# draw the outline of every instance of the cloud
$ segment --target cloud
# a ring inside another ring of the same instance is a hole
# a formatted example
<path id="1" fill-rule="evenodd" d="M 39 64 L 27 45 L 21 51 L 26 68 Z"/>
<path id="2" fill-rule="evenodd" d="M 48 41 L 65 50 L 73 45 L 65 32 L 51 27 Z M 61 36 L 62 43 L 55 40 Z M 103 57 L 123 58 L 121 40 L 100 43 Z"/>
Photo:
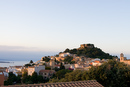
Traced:
<path id="1" fill-rule="evenodd" d="M 46 51 L 42 49 L 34 47 L 29 47 L 15 46 L 4 46 L 0 45 L 0 60 L 4 60 L 2 59 L 7 60 L 32 60 L 30 59 L 35 60 L 39 60 L 41 57 L 46 56 L 51 56 L 55 55 L 57 55 L 55 54 L 59 52 L 47 51 Z"/>
<path id="2" fill-rule="evenodd" d="M 34 47 L 28 47 L 16 46 L 6 46 L 0 45 L 0 51 L 42 51 L 44 50 Z"/>

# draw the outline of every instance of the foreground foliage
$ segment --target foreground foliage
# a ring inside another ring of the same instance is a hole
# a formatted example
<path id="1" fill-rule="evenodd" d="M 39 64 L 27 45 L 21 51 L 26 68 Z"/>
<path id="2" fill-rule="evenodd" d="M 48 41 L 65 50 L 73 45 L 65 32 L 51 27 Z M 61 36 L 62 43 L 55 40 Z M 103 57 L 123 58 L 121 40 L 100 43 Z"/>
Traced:
<path id="1" fill-rule="evenodd" d="M 38 83 L 42 83 L 47 82 L 48 79 L 42 79 L 44 78 L 40 75 L 36 75 L 38 74 L 35 72 L 31 75 L 33 76 L 28 76 L 27 72 L 25 72 L 22 76 L 22 83 L 29 84 Z"/>
<path id="2" fill-rule="evenodd" d="M 78 70 L 68 73 L 65 74 L 64 78 L 61 78 L 51 79 L 50 82 L 63 82 L 74 81 L 87 80 L 91 80 L 95 79 L 96 80 L 100 83 L 106 87 L 129 87 L 130 83 L 130 70 L 126 65 L 126 64 L 112 60 L 109 61 L 98 67 L 93 67 L 88 71 L 82 71 Z"/>
<path id="3" fill-rule="evenodd" d="M 17 83 L 21 83 L 21 76 L 17 76 L 11 72 L 9 72 L 9 76 L 7 80 L 8 81 L 4 81 L 4 85 L 11 85 Z"/>

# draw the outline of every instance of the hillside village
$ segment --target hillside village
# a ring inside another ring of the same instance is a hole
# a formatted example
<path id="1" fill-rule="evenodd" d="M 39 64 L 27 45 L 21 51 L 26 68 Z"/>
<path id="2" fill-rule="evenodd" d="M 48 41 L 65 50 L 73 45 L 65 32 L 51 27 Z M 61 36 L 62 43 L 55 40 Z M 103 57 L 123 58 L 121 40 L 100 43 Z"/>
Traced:
<path id="1" fill-rule="evenodd" d="M 4 67 L 0 67 L 0 85 L 4 85 L 4 81 L 6 81 L 7 80 L 9 75 L 10 74 L 7 74 L 11 72 L 17 76 L 22 76 L 26 71 L 28 74 L 28 75 L 32 76 L 35 71 L 38 74 L 36 75 L 40 75 L 45 79 L 51 79 L 56 72 L 61 69 L 74 70 L 80 70 L 84 71 L 85 70 L 89 70 L 92 66 L 96 66 L 96 67 L 100 66 L 104 63 L 108 61 L 110 59 L 104 58 L 92 58 L 85 55 L 82 55 L 72 54 L 72 52 L 66 52 L 67 50 L 63 52 L 60 52 L 58 55 L 54 56 L 47 56 L 43 57 L 39 60 L 37 62 L 33 62 L 31 59 L 30 63 L 26 64 L 23 66 L 14 66 Z M 127 60 L 126 57 L 124 57 L 123 53 L 121 53 L 120 58 L 114 57 L 114 55 L 112 59 L 118 61 L 123 62 L 129 65 L 130 65 L 130 60 Z M 81 44 L 79 48 L 77 48 L 77 50 L 81 50 L 85 48 L 88 49 L 93 49 L 94 47 L 94 45 L 92 44 Z"/>

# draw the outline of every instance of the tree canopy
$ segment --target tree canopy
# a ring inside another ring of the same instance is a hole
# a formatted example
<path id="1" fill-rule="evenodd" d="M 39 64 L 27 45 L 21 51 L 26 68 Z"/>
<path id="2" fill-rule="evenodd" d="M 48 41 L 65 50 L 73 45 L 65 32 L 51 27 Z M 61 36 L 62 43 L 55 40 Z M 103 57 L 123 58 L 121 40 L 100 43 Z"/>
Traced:
<path id="1" fill-rule="evenodd" d="M 30 59 L 30 63 L 33 63 L 32 59 L 31 61 Z"/>
<path id="2" fill-rule="evenodd" d="M 72 63 L 72 61 L 73 57 L 71 56 L 66 56 L 64 60 L 65 63 Z"/>
<path id="3" fill-rule="evenodd" d="M 20 76 L 17 76 L 11 72 L 9 72 L 9 76 L 7 80 L 7 81 L 4 82 L 4 85 L 10 85 L 18 83 L 22 82 L 21 81 Z"/>
<path id="4" fill-rule="evenodd" d="M 46 56 L 44 58 L 43 56 L 43 61 L 48 62 L 50 61 L 50 58 Z"/>

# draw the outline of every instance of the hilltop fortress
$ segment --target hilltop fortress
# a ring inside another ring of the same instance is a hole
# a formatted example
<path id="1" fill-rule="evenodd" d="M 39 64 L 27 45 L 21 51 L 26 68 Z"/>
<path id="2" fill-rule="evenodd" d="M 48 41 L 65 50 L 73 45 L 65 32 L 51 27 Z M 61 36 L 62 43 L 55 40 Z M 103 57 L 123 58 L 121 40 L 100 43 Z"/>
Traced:
<path id="1" fill-rule="evenodd" d="M 79 48 L 79 49 L 90 48 L 94 48 L 94 44 L 81 44 Z"/>

